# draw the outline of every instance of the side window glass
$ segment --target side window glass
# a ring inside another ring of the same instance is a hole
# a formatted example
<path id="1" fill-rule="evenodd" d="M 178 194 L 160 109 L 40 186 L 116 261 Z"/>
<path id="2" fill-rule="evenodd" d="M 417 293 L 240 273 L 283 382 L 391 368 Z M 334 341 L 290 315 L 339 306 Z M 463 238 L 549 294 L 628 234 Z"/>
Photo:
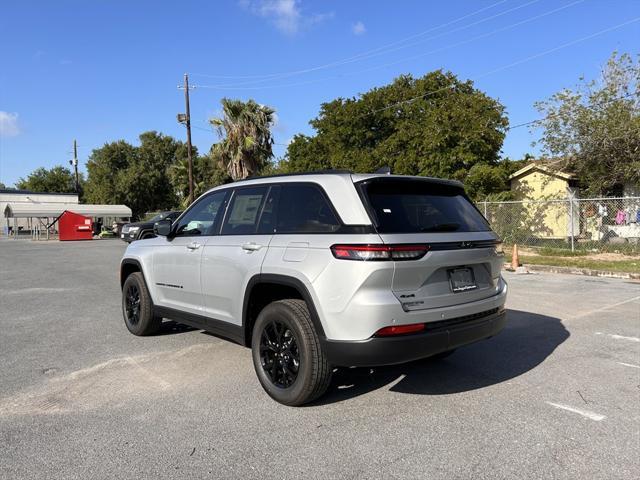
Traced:
<path id="1" fill-rule="evenodd" d="M 224 191 L 209 195 L 200 200 L 188 210 L 180 220 L 176 228 L 174 236 L 194 236 L 213 235 L 216 222 L 218 215 L 222 215 L 224 202 L 228 192 Z"/>
<path id="2" fill-rule="evenodd" d="M 275 226 L 276 216 L 276 208 L 281 188 L 280 186 L 272 186 L 269 191 L 267 198 L 262 209 L 262 213 L 261 213 L 257 232 L 260 234 L 271 234 L 275 232 L 276 224 Z"/>
<path id="3" fill-rule="evenodd" d="M 337 231 L 340 227 L 340 223 L 319 187 L 307 184 L 284 184 L 282 188 L 279 201 L 276 229 L 277 233 L 331 233 Z"/>
<path id="4" fill-rule="evenodd" d="M 230 203 L 225 219 L 222 230 L 222 235 L 244 235 L 256 233 L 258 221 L 263 202 L 267 192 L 268 187 L 263 186 L 259 187 L 236 189 Z"/>

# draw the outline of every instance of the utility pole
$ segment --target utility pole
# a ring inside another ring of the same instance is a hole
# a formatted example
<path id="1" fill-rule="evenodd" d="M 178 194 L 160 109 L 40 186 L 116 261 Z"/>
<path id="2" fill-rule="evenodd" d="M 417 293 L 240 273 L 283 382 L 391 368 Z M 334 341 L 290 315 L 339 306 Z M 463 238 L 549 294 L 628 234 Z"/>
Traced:
<path id="1" fill-rule="evenodd" d="M 185 124 L 187 132 L 187 146 L 188 168 L 189 196 L 189 204 L 193 203 L 194 197 L 193 174 L 192 147 L 191 138 L 190 109 L 189 92 L 190 88 L 189 85 L 188 74 L 184 73 L 184 85 L 177 88 L 183 88 L 185 92 L 185 114 L 177 114 L 178 121 Z"/>
<path id="2" fill-rule="evenodd" d="M 74 138 L 73 145 L 73 159 L 69 163 L 73 165 L 75 173 L 75 192 L 79 194 L 79 179 L 78 168 L 77 147 L 77 143 L 75 139 Z"/>

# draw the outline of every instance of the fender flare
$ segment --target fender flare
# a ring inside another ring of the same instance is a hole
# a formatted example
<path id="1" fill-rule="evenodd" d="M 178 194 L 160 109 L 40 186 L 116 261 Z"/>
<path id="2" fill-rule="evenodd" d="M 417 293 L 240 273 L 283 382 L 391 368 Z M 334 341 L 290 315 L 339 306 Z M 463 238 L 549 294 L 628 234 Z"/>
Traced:
<path id="1" fill-rule="evenodd" d="M 294 277 L 278 274 L 255 274 L 249 281 L 245 289 L 242 312 L 242 328 L 246 338 L 247 319 L 249 308 L 249 300 L 254 287 L 262 283 L 276 284 L 290 287 L 296 289 L 300 294 L 308 307 L 313 324 L 320 339 L 324 341 L 326 337 L 324 330 L 312 298 L 305 284 L 300 280 Z"/>
<path id="2" fill-rule="evenodd" d="M 125 258 L 121 260 L 120 269 L 120 284 L 122 288 L 126 279 L 123 277 L 124 265 L 132 265 L 136 266 L 139 272 L 142 274 L 148 289 L 148 283 L 141 264 L 137 259 L 129 258 Z"/>

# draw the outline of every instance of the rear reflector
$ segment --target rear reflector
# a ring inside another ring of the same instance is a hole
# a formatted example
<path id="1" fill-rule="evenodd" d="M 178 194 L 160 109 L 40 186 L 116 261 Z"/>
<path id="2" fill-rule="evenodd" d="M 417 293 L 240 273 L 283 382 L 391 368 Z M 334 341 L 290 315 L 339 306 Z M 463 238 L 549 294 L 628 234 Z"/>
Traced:
<path id="1" fill-rule="evenodd" d="M 372 245 L 335 245 L 331 246 L 331 250 L 335 258 L 349 260 L 372 261 L 383 261 L 394 260 L 398 261 L 407 260 L 415 260 L 423 257 L 430 248 L 426 245 Z"/>
<path id="2" fill-rule="evenodd" d="M 374 336 L 379 337 L 402 335 L 421 332 L 421 331 L 425 330 L 425 325 L 426 324 L 422 323 L 415 324 L 401 325 L 385 327 L 376 332 Z"/>

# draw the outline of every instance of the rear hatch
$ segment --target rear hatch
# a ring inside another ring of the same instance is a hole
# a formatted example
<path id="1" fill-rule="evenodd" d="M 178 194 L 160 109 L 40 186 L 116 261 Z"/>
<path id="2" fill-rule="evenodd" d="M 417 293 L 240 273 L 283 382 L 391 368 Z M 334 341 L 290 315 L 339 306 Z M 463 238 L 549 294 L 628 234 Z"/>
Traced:
<path id="1" fill-rule="evenodd" d="M 444 307 L 472 302 L 496 295 L 504 256 L 498 251 L 499 240 L 484 218 L 466 195 L 461 184 L 444 180 L 401 177 L 374 177 L 355 183 L 377 231 L 386 245 L 413 245 L 426 246 L 426 254 L 420 258 L 396 259 L 392 284 L 392 291 L 407 311 Z"/>

